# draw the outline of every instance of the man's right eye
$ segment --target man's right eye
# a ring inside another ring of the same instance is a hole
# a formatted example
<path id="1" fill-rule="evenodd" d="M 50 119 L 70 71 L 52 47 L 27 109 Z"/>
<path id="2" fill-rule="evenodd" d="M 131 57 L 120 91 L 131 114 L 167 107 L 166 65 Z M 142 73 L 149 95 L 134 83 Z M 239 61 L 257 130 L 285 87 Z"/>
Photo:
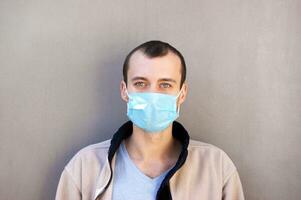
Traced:
<path id="1" fill-rule="evenodd" d="M 146 86 L 146 83 L 144 82 L 136 82 L 135 81 L 134 86 L 139 87 L 141 88 Z"/>

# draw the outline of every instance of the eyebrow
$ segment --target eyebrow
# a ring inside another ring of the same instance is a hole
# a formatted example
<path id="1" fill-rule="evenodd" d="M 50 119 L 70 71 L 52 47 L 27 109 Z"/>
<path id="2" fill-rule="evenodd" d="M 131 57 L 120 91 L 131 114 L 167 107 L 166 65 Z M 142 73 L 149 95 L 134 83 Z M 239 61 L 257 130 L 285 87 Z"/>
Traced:
<path id="1" fill-rule="evenodd" d="M 165 81 L 166 82 L 170 82 L 177 83 L 176 80 L 169 78 L 163 78 L 159 79 L 160 82 Z M 138 76 L 131 79 L 132 82 L 138 80 L 142 80 L 147 81 L 148 79 L 144 77 L 140 77 Z"/>
<path id="2" fill-rule="evenodd" d="M 159 81 L 163 81 L 170 82 L 177 83 L 176 80 L 169 78 L 161 78 L 163 79 L 159 79 Z"/>
<path id="3" fill-rule="evenodd" d="M 131 81 L 142 80 L 146 81 L 148 80 L 144 77 L 140 77 L 139 76 L 132 78 Z"/>

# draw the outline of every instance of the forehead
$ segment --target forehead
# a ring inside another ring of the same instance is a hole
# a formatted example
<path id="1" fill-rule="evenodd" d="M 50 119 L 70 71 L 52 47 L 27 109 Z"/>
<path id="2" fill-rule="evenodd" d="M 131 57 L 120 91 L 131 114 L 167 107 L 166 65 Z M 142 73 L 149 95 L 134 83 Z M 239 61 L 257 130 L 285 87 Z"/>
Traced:
<path id="1" fill-rule="evenodd" d="M 181 61 L 179 57 L 173 53 L 171 52 L 161 57 L 159 57 L 149 58 L 140 51 L 136 51 L 131 57 L 129 63 L 128 76 L 128 80 L 130 80 L 134 77 L 144 77 L 150 80 L 156 80 L 160 79 L 169 78 L 176 80 L 179 84 L 181 77 Z"/>

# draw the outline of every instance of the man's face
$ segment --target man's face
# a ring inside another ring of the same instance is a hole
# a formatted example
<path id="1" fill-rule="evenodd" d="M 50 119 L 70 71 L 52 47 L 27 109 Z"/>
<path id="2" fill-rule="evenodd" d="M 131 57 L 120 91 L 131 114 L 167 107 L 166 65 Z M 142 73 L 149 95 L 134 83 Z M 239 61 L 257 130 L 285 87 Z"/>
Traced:
<path id="1" fill-rule="evenodd" d="M 127 75 L 128 80 L 127 87 L 123 80 L 120 85 L 121 93 L 121 97 L 126 101 L 128 101 L 127 96 L 125 92 L 126 88 L 129 93 L 134 92 L 151 92 L 168 94 L 175 95 L 180 91 L 181 71 L 181 63 L 180 58 L 173 53 L 170 52 L 166 55 L 162 57 L 149 58 L 139 51 L 137 51 L 130 57 L 129 67 Z M 180 105 L 184 100 L 186 95 L 187 89 L 186 83 L 184 83 L 182 87 L 182 91 L 179 100 Z"/>

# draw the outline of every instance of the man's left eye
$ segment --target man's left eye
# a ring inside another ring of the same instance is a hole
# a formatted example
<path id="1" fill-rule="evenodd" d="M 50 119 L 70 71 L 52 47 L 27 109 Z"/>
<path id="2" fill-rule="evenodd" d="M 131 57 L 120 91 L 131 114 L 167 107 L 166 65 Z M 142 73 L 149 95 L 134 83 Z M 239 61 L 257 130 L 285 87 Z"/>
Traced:
<path id="1" fill-rule="evenodd" d="M 170 88 L 171 86 L 171 84 L 167 83 L 162 83 L 161 82 L 160 87 L 165 88 Z"/>

